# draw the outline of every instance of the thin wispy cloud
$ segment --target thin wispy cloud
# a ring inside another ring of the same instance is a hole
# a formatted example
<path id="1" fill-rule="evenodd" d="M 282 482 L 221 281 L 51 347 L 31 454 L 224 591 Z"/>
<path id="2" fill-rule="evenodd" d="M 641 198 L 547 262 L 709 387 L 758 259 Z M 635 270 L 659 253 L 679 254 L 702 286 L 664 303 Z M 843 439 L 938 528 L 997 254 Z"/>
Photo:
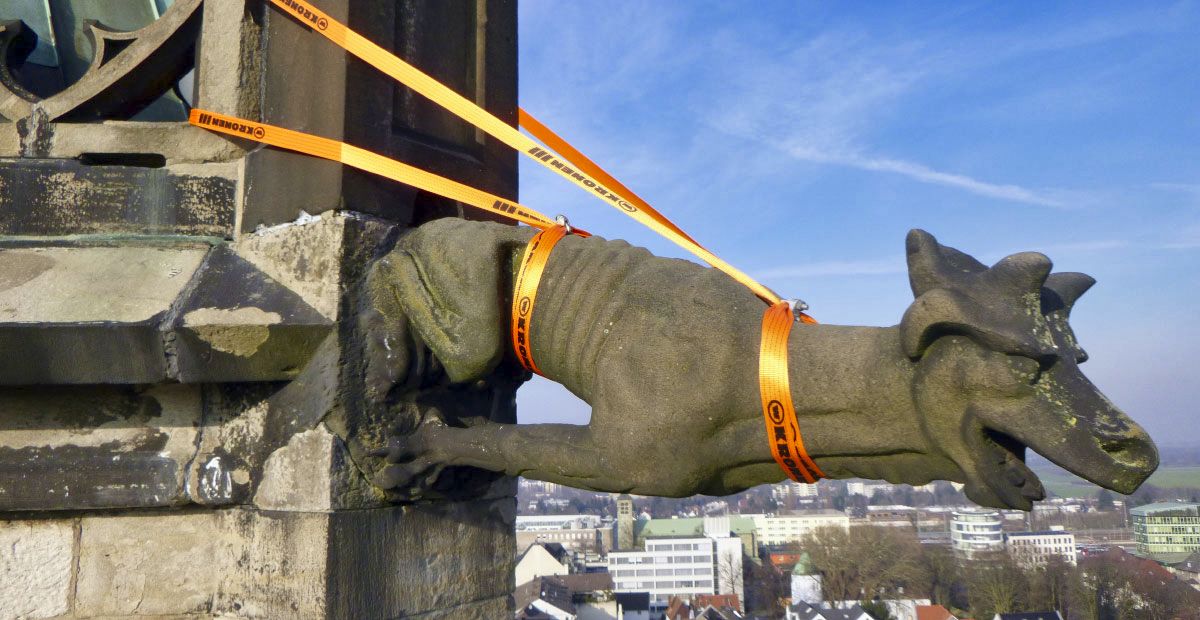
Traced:
<path id="1" fill-rule="evenodd" d="M 754 47 L 728 42 L 718 50 L 729 66 L 721 82 L 724 94 L 716 94 L 717 105 L 706 116 L 710 128 L 785 153 L 796 160 L 896 175 L 921 183 L 957 189 L 983 197 L 1038 206 L 1061 208 L 1068 205 L 1053 195 L 1054 190 L 1042 191 L 1016 184 L 993 182 L 899 157 L 875 154 L 869 146 L 871 133 L 884 121 L 892 104 L 928 78 L 954 71 L 964 62 L 961 57 L 931 52 L 919 42 L 883 43 L 854 32 L 832 32 L 801 43 L 778 58 L 767 57 Z M 785 92 L 781 84 L 798 85 Z"/>
<path id="2" fill-rule="evenodd" d="M 863 170 L 893 173 L 906 177 L 918 182 L 960 189 L 979 196 L 1034 205 L 1060 208 L 1068 206 L 1061 201 L 1033 190 L 1013 184 L 999 184 L 981 180 L 965 175 L 938 170 L 919 163 L 892 158 L 826 153 L 803 147 L 785 148 L 781 149 L 798 160 L 846 166 Z"/>

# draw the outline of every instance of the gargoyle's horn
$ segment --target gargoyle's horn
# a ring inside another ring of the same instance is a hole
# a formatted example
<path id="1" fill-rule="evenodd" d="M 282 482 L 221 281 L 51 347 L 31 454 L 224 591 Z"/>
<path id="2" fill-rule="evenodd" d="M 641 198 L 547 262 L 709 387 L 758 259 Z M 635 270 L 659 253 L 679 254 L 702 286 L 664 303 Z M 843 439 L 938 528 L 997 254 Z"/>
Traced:
<path id="1" fill-rule="evenodd" d="M 1051 274 L 1044 285 L 1059 299 L 1052 299 L 1052 296 L 1047 295 L 1043 297 L 1043 313 L 1048 314 L 1062 310 L 1068 316 L 1076 301 L 1095 284 L 1095 280 L 1086 274 L 1074 272 L 1063 272 Z"/>
<path id="2" fill-rule="evenodd" d="M 1042 254 L 1029 252 L 1010 255 L 989 269 L 970 256 L 955 249 L 939 244 L 933 236 L 921 230 L 913 230 L 908 235 L 906 244 L 910 281 L 916 299 L 906 312 L 900 324 L 901 341 L 905 354 L 915 359 L 937 338 L 955 334 L 967 336 L 994 350 L 1040 358 L 1048 348 L 1035 337 L 1037 323 L 1045 320 L 1040 316 L 1041 290 L 1051 268 L 1051 261 Z"/>
<path id="3" fill-rule="evenodd" d="M 1041 290 L 1052 268 L 1052 262 L 1043 254 L 1035 252 L 1022 252 L 1005 257 L 988 270 L 986 277 L 994 288 L 994 293 L 1016 299 L 1028 294 L 1041 295 Z"/>
<path id="4" fill-rule="evenodd" d="M 970 276 L 987 271 L 987 267 L 972 257 L 953 248 L 940 245 L 932 235 L 922 230 L 914 229 L 907 234 L 906 249 L 910 283 L 915 298 L 935 288 L 946 288 L 953 289 L 965 286 Z"/>

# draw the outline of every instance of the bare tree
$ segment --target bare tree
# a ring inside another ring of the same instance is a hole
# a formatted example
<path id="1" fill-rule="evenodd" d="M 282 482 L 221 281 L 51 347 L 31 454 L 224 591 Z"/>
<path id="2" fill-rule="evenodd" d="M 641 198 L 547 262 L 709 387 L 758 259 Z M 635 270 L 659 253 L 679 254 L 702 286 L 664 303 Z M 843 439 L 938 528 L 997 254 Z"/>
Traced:
<path id="1" fill-rule="evenodd" d="M 741 561 L 741 550 L 726 549 L 717 556 L 717 584 L 719 593 L 742 593 L 744 581 L 743 568 L 745 563 Z"/>
<path id="2" fill-rule="evenodd" d="M 920 544 L 912 532 L 895 528 L 865 525 L 846 530 L 841 528 L 818 528 L 800 542 L 801 549 L 808 552 L 814 566 L 821 574 L 824 597 L 830 601 L 869 600 L 891 597 L 922 582 L 922 571 L 918 558 L 921 554 Z"/>
<path id="3" fill-rule="evenodd" d="M 992 617 L 996 614 L 1017 611 L 1023 607 L 1023 595 L 1028 591 L 1028 581 L 1024 572 L 1009 554 L 1002 551 L 977 557 L 968 564 L 967 577 L 971 610 L 975 617 L 980 618 Z"/>

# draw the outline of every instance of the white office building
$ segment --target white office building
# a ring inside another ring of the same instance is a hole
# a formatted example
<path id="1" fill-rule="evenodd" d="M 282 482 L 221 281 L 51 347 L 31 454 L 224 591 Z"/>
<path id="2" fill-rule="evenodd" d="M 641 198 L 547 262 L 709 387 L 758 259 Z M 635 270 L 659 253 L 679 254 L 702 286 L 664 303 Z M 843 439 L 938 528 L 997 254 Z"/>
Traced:
<path id="1" fill-rule="evenodd" d="M 769 546 L 775 546 L 798 542 L 809 533 L 816 529 L 824 527 L 837 527 L 848 530 L 850 523 L 849 516 L 843 512 L 831 510 L 824 510 L 781 515 L 771 515 L 759 514 L 747 515 L 753 520 L 758 543 Z"/>
<path id="2" fill-rule="evenodd" d="M 1004 551 L 1004 534 L 1002 528 L 1002 519 L 999 511 L 979 508 L 954 510 L 951 521 L 951 541 L 955 553 L 970 559 L 980 554 Z"/>
<path id="3" fill-rule="evenodd" d="M 742 579 L 742 542 L 739 537 L 730 535 L 729 517 L 705 518 L 704 536 L 648 539 L 642 551 L 613 551 L 608 554 L 608 570 L 613 579 L 615 592 L 649 592 L 651 609 L 657 613 L 665 609 L 673 595 L 689 601 L 699 594 L 737 594 L 740 600 L 745 600 Z"/>
<path id="4" fill-rule="evenodd" d="M 597 528 L 601 527 L 601 517 L 593 515 L 574 514 L 576 515 L 539 515 L 517 516 L 515 528 L 518 531 L 541 531 L 579 529 Z"/>
<path id="5" fill-rule="evenodd" d="M 819 486 L 817 483 L 809 484 L 789 480 L 772 486 L 771 491 L 773 497 L 777 500 L 785 500 L 792 497 L 801 498 L 815 498 L 819 496 Z"/>
<path id="6" fill-rule="evenodd" d="M 896 492 L 897 485 L 884 482 L 861 480 L 855 480 L 846 482 L 847 495 L 859 495 L 870 498 L 877 492 L 888 493 Z"/>
<path id="7" fill-rule="evenodd" d="M 1020 563 L 1027 566 L 1038 566 L 1045 565 L 1051 557 L 1058 557 L 1070 565 L 1076 565 L 1076 543 L 1074 534 L 1059 529 L 1048 531 L 1010 533 L 1006 535 L 1006 544 L 1011 555 Z"/>

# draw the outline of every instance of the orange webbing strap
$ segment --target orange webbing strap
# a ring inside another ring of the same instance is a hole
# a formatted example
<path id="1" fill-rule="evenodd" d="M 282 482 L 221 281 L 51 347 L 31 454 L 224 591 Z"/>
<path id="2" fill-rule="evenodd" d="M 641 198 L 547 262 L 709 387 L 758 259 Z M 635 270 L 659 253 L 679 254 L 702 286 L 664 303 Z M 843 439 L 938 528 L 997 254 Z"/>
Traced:
<path id="1" fill-rule="evenodd" d="M 521 365 L 531 372 L 542 374 L 533 359 L 531 348 L 530 327 L 539 284 L 550 255 L 557 242 L 570 233 L 566 226 L 557 225 L 541 231 L 534 235 L 527 244 L 514 287 L 511 329 L 513 348 Z"/>
<path id="2" fill-rule="evenodd" d="M 574 168 L 556 154 L 477 105 L 321 11 L 306 0 L 271 0 L 276 6 L 355 56 L 495 138 L 530 157 L 552 171 L 655 231 L 746 286 L 767 303 L 776 303 L 781 299 L 778 295 L 691 240 L 666 218 L 639 199 L 629 197 L 576 168 L 584 167 L 576 164 Z"/>
<path id="3" fill-rule="evenodd" d="M 760 392 L 769 443 L 775 460 L 791 479 L 811 483 L 825 476 L 806 452 L 803 443 L 790 392 L 788 369 L 788 339 L 795 317 L 789 301 L 781 301 L 767 309 L 763 317 L 759 372 Z"/>
<path id="4" fill-rule="evenodd" d="M 326 138 L 199 109 L 192 109 L 189 119 L 190 123 L 210 130 L 334 161 L 383 176 L 390 179 L 543 229 L 554 226 L 555 222 L 535 210 L 488 193 L 352 145 Z"/>
<path id="5" fill-rule="evenodd" d="M 699 246 L 697 242 L 672 222 L 653 208 L 643 199 L 553 131 L 522 108 L 518 107 L 518 115 L 519 125 L 555 152 L 559 153 L 568 161 L 584 172 L 604 182 L 607 186 L 615 188 L 632 203 L 687 240 Z"/>

